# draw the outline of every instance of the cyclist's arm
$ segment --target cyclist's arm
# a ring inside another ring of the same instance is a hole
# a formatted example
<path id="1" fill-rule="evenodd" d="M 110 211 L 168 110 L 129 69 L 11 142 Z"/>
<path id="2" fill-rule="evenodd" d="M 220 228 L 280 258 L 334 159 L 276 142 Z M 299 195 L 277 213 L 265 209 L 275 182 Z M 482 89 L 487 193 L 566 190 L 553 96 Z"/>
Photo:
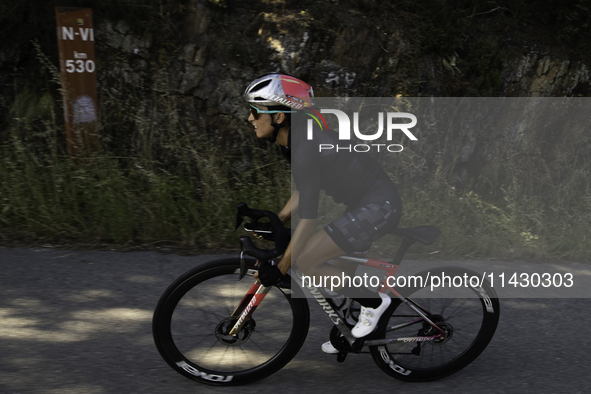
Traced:
<path id="1" fill-rule="evenodd" d="M 296 189 L 282 210 L 278 214 L 279 219 L 285 224 L 290 220 L 293 212 L 297 212 L 299 205 L 299 193 Z"/>
<path id="2" fill-rule="evenodd" d="M 282 258 L 278 265 L 281 272 L 285 275 L 291 266 L 292 260 L 297 260 L 297 258 L 301 253 L 314 232 L 317 223 L 317 219 L 301 219 Z"/>

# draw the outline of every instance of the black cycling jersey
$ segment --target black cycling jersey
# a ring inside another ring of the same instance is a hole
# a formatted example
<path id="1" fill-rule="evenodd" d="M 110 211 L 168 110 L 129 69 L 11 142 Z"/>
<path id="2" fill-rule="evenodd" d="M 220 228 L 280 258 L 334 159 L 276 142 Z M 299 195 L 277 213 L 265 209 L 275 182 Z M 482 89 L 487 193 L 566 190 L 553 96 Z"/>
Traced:
<path id="1" fill-rule="evenodd" d="M 374 186 L 378 180 L 387 183 L 392 183 L 381 167 L 368 153 L 360 153 L 348 148 L 351 146 L 338 140 L 336 133 L 317 129 L 313 134 L 313 138 L 308 140 L 306 132 L 300 133 L 289 133 L 287 148 L 282 147 L 282 152 L 291 165 L 293 179 L 299 194 L 299 206 L 300 218 L 311 219 L 317 218 L 318 212 L 318 205 L 320 190 L 324 190 L 337 203 L 343 203 L 348 207 L 354 207 L 371 192 L 376 192 Z M 327 149 L 332 145 L 334 149 Z M 327 148 L 321 150 L 320 146 Z"/>

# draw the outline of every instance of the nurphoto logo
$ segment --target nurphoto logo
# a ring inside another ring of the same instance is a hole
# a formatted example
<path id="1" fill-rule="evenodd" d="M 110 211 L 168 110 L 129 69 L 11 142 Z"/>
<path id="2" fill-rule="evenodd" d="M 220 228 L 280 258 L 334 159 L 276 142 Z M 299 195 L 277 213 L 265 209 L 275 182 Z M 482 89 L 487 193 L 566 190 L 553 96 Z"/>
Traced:
<path id="1" fill-rule="evenodd" d="M 417 124 L 417 120 L 416 116 L 410 113 L 402 112 L 379 112 L 377 130 L 374 134 L 364 134 L 360 131 L 359 122 L 359 112 L 353 112 L 353 121 L 352 123 L 349 116 L 345 111 L 334 109 L 320 109 L 320 113 L 314 110 L 314 114 L 308 113 L 306 114 L 313 118 L 307 120 L 307 139 L 312 141 L 314 134 L 314 124 L 313 120 L 319 125 L 321 130 L 324 130 L 323 124 L 328 130 L 326 119 L 320 114 L 331 114 L 336 116 L 338 123 L 338 133 L 340 141 L 350 141 L 352 137 L 351 129 L 356 138 L 363 141 L 376 141 L 382 137 L 385 129 L 387 142 L 392 141 L 396 131 L 401 131 L 412 141 L 418 140 L 415 136 L 409 129 L 413 128 Z M 360 152 L 368 152 L 372 150 L 379 152 L 383 150 L 393 153 L 402 152 L 403 146 L 399 144 L 373 143 L 371 144 L 342 145 L 326 144 L 319 144 L 319 151 L 336 149 L 337 152 L 341 150 Z M 395 120 L 404 119 L 410 120 L 410 123 L 396 123 Z"/>

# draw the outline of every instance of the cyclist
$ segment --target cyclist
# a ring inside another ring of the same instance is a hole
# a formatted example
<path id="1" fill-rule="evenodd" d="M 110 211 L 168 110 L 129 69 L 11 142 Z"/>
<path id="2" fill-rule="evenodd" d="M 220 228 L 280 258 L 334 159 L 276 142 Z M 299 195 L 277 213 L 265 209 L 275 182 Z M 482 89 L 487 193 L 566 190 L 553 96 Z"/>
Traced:
<path id="1" fill-rule="evenodd" d="M 285 275 L 294 261 L 304 274 L 311 277 L 354 276 L 356 266 L 344 267 L 327 264 L 328 260 L 347 254 L 366 253 L 373 242 L 397 226 L 401 216 L 401 204 L 397 189 L 378 163 L 367 154 L 333 150 L 318 152 L 319 143 L 338 144 L 336 133 L 317 130 L 313 135 L 312 140 L 308 140 L 306 130 L 292 130 L 292 112 L 313 106 L 313 88 L 302 80 L 284 74 L 270 73 L 255 79 L 246 89 L 244 97 L 250 106 L 251 113 L 248 118 L 258 138 L 267 138 L 270 142 L 279 144 L 283 154 L 290 163 L 296 190 L 278 215 L 283 223 L 289 221 L 293 212 L 299 212 L 300 219 L 290 243 L 277 266 L 270 264 L 263 266 L 255 276 L 266 286 L 274 285 Z M 366 289 L 355 289 L 357 295 L 354 299 L 361 304 L 360 316 L 351 333 L 358 338 L 366 336 L 376 328 L 379 319 L 391 302 L 389 296 Z M 346 213 L 314 234 L 317 222 L 319 195 L 321 188 L 337 202 L 345 203 Z M 328 342 L 321 347 L 326 353 L 337 353 L 336 349 Z M 335 289 L 340 292 L 346 289 Z"/>

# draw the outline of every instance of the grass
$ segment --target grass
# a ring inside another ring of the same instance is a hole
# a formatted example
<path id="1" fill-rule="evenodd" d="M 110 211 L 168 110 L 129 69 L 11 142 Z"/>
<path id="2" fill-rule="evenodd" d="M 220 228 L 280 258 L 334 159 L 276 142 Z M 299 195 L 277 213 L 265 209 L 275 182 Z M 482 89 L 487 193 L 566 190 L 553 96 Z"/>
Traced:
<path id="1" fill-rule="evenodd" d="M 188 154 L 195 159 L 186 164 L 195 175 L 187 177 L 168 171 L 157 162 L 140 156 L 121 158 L 104 151 L 92 156 L 74 160 L 65 155 L 40 154 L 27 148 L 13 130 L 12 138 L 0 147 L 0 228 L 6 236 L 43 240 L 49 242 L 74 242 L 95 243 L 108 242 L 118 244 L 164 242 L 190 246 L 230 242 L 227 230 L 232 223 L 235 203 L 244 200 L 276 210 L 278 206 L 273 197 L 280 195 L 285 199 L 289 192 L 289 175 L 282 163 L 276 163 L 278 174 L 260 169 L 264 174 L 254 171 L 228 177 L 229 169 L 219 151 L 195 148 Z M 55 135 L 49 132 L 39 137 L 39 142 L 57 143 L 43 138 Z M 256 160 L 254 166 L 263 167 Z M 286 175 L 282 183 L 280 173 Z"/>
<path id="2" fill-rule="evenodd" d="M 278 211 L 288 197 L 290 185 L 289 169 L 276 148 L 258 142 L 244 129 L 245 114 L 226 108 L 224 114 L 212 113 L 191 118 L 186 97 L 156 90 L 158 78 L 170 78 L 167 50 L 151 58 L 154 79 L 131 84 L 102 84 L 101 88 L 101 149 L 88 157 L 73 159 L 66 154 L 59 93 L 59 75 L 55 66 L 40 51 L 55 45 L 55 37 L 43 34 L 39 44 L 30 48 L 38 62 L 32 75 L 14 65 L 13 79 L 14 102 L 0 103 L 9 107 L 0 124 L 0 240 L 23 239 L 35 242 L 133 245 L 162 244 L 192 246 L 235 245 L 236 236 L 232 231 L 235 203 L 246 200 L 251 206 Z M 422 253 L 437 250 L 448 257 L 527 257 L 583 260 L 591 258 L 588 225 L 591 221 L 591 162 L 584 148 L 589 140 L 581 129 L 569 139 L 580 142 L 579 147 L 553 143 L 550 151 L 561 168 L 557 176 L 535 144 L 526 147 L 527 157 L 516 150 L 493 163 L 496 171 L 458 186 L 454 176 L 463 145 L 456 142 L 467 136 L 449 134 L 449 140 L 440 139 L 438 149 L 446 161 L 428 152 L 407 152 L 396 165 L 386 170 L 399 183 L 403 204 L 402 227 L 433 223 L 442 229 L 442 238 L 433 246 L 412 248 Z M 571 42 L 575 51 L 587 46 L 587 19 L 563 5 L 555 16 L 547 0 L 538 8 L 519 2 L 480 3 L 477 8 L 468 0 L 459 8 L 454 4 L 432 0 L 436 12 L 425 13 L 411 1 L 400 1 L 403 13 L 417 19 L 419 45 L 416 53 L 433 53 L 473 76 L 478 92 L 496 95 L 504 57 L 502 41 L 462 38 L 482 14 L 522 23 L 519 15 L 537 14 L 533 21 L 545 21 L 561 28 L 558 43 Z M 139 36 L 149 28 L 146 21 L 167 22 L 167 13 L 182 12 L 185 3 L 163 8 L 169 2 L 139 1 L 97 9 L 96 15 L 109 9 L 114 20 L 125 14 L 132 29 Z M 31 26 L 22 20 L 45 20 L 46 11 L 13 0 L 5 9 L 7 26 Z M 341 1 L 381 13 L 375 1 Z M 201 122 L 201 116 L 217 116 L 216 131 Z M 114 55 L 112 69 L 122 68 Z M 137 10 L 147 13 L 142 18 L 134 16 Z M 575 22 L 565 26 L 561 21 L 571 18 Z M 586 3 L 574 0 L 580 10 Z M 450 17 L 441 23 L 441 12 Z M 467 55 L 474 57 L 468 67 Z"/>
<path id="3" fill-rule="evenodd" d="M 13 107 L 14 117 L 0 144 L 0 240 L 21 239 L 44 243 L 85 244 L 211 246 L 236 245 L 236 234 L 232 232 L 236 202 L 245 201 L 251 206 L 278 211 L 289 196 L 290 184 L 289 168 L 275 148 L 257 142 L 241 123 L 231 142 L 204 132 L 180 116 L 181 96 L 161 95 L 154 104 L 152 112 L 132 111 L 118 114 L 117 123 L 122 122 L 130 129 L 128 140 L 117 140 L 113 135 L 118 129 L 107 118 L 99 127 L 103 136 L 100 150 L 87 157 L 71 158 L 65 152 L 63 125 L 57 122 L 59 106 L 47 98 L 29 100 L 39 108 L 24 108 L 17 102 Z M 398 183 L 403 203 L 402 227 L 435 223 L 442 231 L 442 237 L 435 246 L 414 246 L 413 251 L 421 253 L 436 251 L 447 257 L 561 258 L 583 260 L 591 258 L 588 224 L 591 220 L 591 201 L 590 194 L 591 162 L 577 146 L 553 148 L 566 159 L 561 177 L 554 174 L 535 145 L 528 155 L 511 153 L 498 164 L 499 175 L 484 182 L 453 186 L 457 155 L 450 154 L 447 162 L 439 161 L 435 170 L 428 170 L 426 152 L 408 150 L 394 166 L 385 168 Z M 111 96 L 103 105 L 136 108 L 135 98 Z M 320 220 L 326 222 L 342 211 L 324 198 L 322 212 L 330 212 Z M 392 238 L 377 242 L 391 251 Z M 31 96 L 24 91 L 18 98 Z M 451 137 L 445 144 L 454 144 Z"/>
<path id="4" fill-rule="evenodd" d="M 45 95 L 40 99 L 24 85 L 17 85 L 17 99 L 12 107 L 12 123 L 0 135 L 0 240 L 14 239 L 58 243 L 84 243 L 143 244 L 164 243 L 189 246 L 234 243 L 234 234 L 228 231 L 233 222 L 236 202 L 247 201 L 256 206 L 277 210 L 289 194 L 289 171 L 279 154 L 257 145 L 252 136 L 238 133 L 236 138 L 237 148 L 228 148 L 221 139 L 198 131 L 196 126 L 186 123 L 179 113 L 181 97 L 173 95 L 159 95 L 150 111 L 141 111 L 138 97 L 127 95 L 123 92 L 103 95 L 102 108 L 115 110 L 98 126 L 102 137 L 100 150 L 86 157 L 71 158 L 65 152 L 65 130 L 59 120 L 59 103 Z M 130 132 L 122 133 L 122 125 Z"/>

